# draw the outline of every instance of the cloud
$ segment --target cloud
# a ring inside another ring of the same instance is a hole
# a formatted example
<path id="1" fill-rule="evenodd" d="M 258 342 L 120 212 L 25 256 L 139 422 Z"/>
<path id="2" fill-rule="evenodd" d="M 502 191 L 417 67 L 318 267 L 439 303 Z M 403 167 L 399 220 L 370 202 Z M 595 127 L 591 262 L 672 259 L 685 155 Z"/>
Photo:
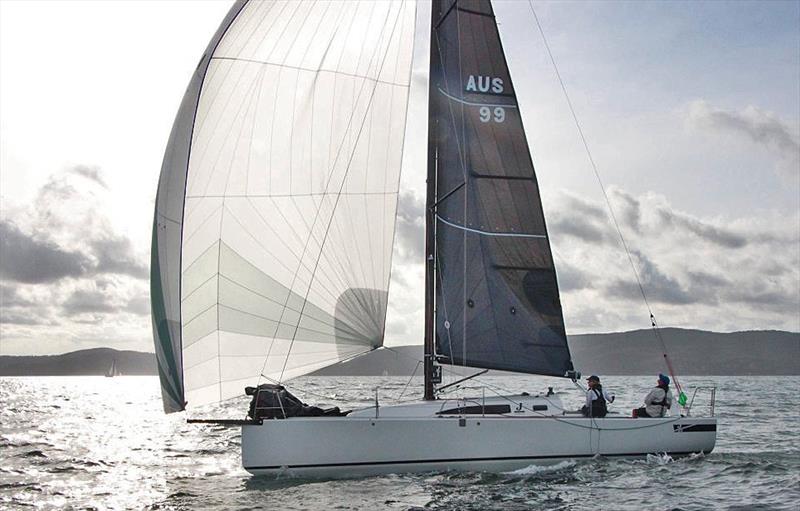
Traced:
<path id="1" fill-rule="evenodd" d="M 82 176 L 95 182 L 107 190 L 108 186 L 102 175 L 102 171 L 97 167 L 78 165 L 67 170 L 67 171 L 76 175 Z"/>
<path id="2" fill-rule="evenodd" d="M 691 271 L 691 270 L 686 273 L 694 285 L 704 288 L 721 288 L 730 285 L 731 281 L 727 278 L 702 271 Z"/>
<path id="3" fill-rule="evenodd" d="M 613 186 L 609 188 L 609 195 L 615 210 L 622 224 L 627 226 L 638 233 L 641 228 L 641 208 L 639 200 L 617 187 Z"/>
<path id="4" fill-rule="evenodd" d="M 396 225 L 396 245 L 401 259 L 408 262 L 417 261 L 422 264 L 424 260 L 425 226 L 425 199 L 419 196 L 412 191 L 408 190 L 399 192 Z"/>
<path id="5" fill-rule="evenodd" d="M 640 252 L 633 252 L 640 280 L 649 301 L 659 302 L 669 304 L 679 304 L 683 305 L 694 303 L 700 298 L 698 295 L 691 293 L 686 289 L 674 278 L 663 273 L 654 262 Z M 633 275 L 630 279 L 625 280 L 617 279 L 605 288 L 609 295 L 618 295 L 633 300 L 640 300 L 642 293 Z"/>
<path id="6" fill-rule="evenodd" d="M 17 226 L 5 220 L 0 220 L 0 279 L 11 281 L 38 284 L 56 281 L 68 277 L 79 277 L 85 274 L 92 265 L 91 261 L 82 253 L 62 249 L 51 241 L 23 233 Z"/>
<path id="7" fill-rule="evenodd" d="M 10 307 L 31 305 L 33 302 L 20 294 L 16 288 L 2 283 L 0 283 L 0 308 L 6 309 Z"/>
<path id="8" fill-rule="evenodd" d="M 28 311 L 3 308 L 0 311 L 0 324 L 27 326 L 53 326 L 53 321 L 35 314 L 30 314 Z"/>
<path id="9" fill-rule="evenodd" d="M 77 166 L 51 175 L 37 193 L 33 205 L 16 209 L 11 215 L 18 220 L 15 224 L 8 220 L 0 220 L 0 242 L 4 258 L 0 262 L 0 278 L 24 283 L 44 283 L 66 278 L 93 277 L 104 274 L 124 275 L 143 280 L 149 276 L 145 256 L 135 249 L 129 237 L 116 231 L 105 212 L 109 206 L 105 202 L 108 192 L 99 170 L 91 167 Z M 28 224 L 24 230 L 20 224 Z"/>
<path id="10" fill-rule="evenodd" d="M 141 259 L 137 257 L 133 246 L 129 238 L 123 236 L 111 234 L 106 234 L 104 237 L 91 241 L 92 254 L 96 257 L 97 261 L 95 270 L 99 273 L 110 273 L 128 275 L 135 278 L 146 279 L 148 276 L 148 267 Z"/>
<path id="11" fill-rule="evenodd" d="M 776 211 L 756 216 L 706 218 L 676 210 L 665 197 L 650 192 L 636 196 L 611 187 L 610 195 L 650 306 L 663 324 L 716 329 L 755 328 L 800 329 L 800 225 L 800 211 L 787 214 Z M 550 236 L 557 259 L 556 266 L 566 322 L 585 331 L 602 331 L 648 327 L 645 304 L 627 255 L 615 236 L 609 219 L 601 219 L 596 210 L 603 205 L 602 201 L 561 194 L 551 201 L 552 216 L 559 220 L 551 223 Z M 567 221 L 566 216 L 573 214 L 582 218 Z"/>
<path id="12" fill-rule="evenodd" d="M 576 266 L 566 261 L 558 261 L 556 265 L 558 284 L 559 289 L 561 293 L 569 292 L 588 288 L 591 284 L 591 276 L 586 272 L 582 271 Z"/>
<path id="13" fill-rule="evenodd" d="M 128 347 L 140 346 L 150 335 L 150 324 L 141 318 L 149 316 L 148 267 L 145 256 L 124 232 L 119 231 L 108 216 L 110 191 L 100 170 L 92 167 L 78 166 L 52 174 L 40 187 L 32 203 L 7 206 L 0 221 L 0 321 L 4 348 L 19 352 L 54 351 L 41 346 L 61 346 L 67 349 L 90 346 L 124 344 Z"/>
<path id="14" fill-rule="evenodd" d="M 140 316 L 149 316 L 151 312 L 151 305 L 149 295 L 142 294 L 129 300 L 123 309 L 128 313 Z"/>
<path id="15" fill-rule="evenodd" d="M 112 298 L 101 291 L 95 290 L 85 290 L 79 289 L 72 293 L 62 304 L 63 311 L 69 316 L 90 313 L 105 313 L 116 312 L 120 309 L 112 303 Z"/>
<path id="16" fill-rule="evenodd" d="M 86 281 L 81 283 L 80 286 L 71 291 L 67 298 L 61 302 L 61 310 L 68 316 L 115 314 L 131 314 L 137 316 L 145 316 L 150 314 L 150 307 L 149 296 L 139 288 L 133 288 L 121 279 L 110 280 L 103 278 L 93 282 Z"/>
<path id="17" fill-rule="evenodd" d="M 612 228 L 605 208 L 598 204 L 591 201 L 562 191 L 555 202 L 556 207 L 549 212 L 548 223 L 548 230 L 551 237 L 570 236 L 589 243 L 606 243 L 611 240 Z"/>
<path id="18" fill-rule="evenodd" d="M 792 130 L 788 122 L 778 118 L 773 114 L 762 110 L 752 105 L 738 111 L 715 108 L 704 100 L 696 100 L 688 104 L 688 119 L 691 124 L 697 127 L 710 129 L 723 133 L 729 133 L 741 136 L 776 152 L 782 162 L 776 168 L 782 177 L 794 180 L 800 176 L 800 135 Z"/>
<path id="19" fill-rule="evenodd" d="M 723 227 L 718 227 L 683 214 L 664 208 L 658 208 L 657 213 L 664 227 L 682 229 L 691 233 L 709 242 L 725 247 L 734 249 L 744 247 L 747 243 L 747 239 L 743 236 Z"/>

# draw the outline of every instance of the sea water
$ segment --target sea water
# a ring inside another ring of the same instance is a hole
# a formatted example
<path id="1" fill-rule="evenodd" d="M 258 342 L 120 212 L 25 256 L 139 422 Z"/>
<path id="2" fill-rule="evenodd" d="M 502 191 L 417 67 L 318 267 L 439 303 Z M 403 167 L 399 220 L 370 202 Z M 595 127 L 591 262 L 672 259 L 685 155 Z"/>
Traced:
<path id="1" fill-rule="evenodd" d="M 266 479 L 251 476 L 241 468 L 239 428 L 185 423 L 185 414 L 163 415 L 157 377 L 76 377 L 0 378 L 0 509 L 329 509 L 472 509 L 476 510 L 557 509 L 682 509 L 797 509 L 800 502 L 800 386 L 796 377 L 685 377 L 682 383 L 689 389 L 699 386 L 716 386 L 716 415 L 719 420 L 717 447 L 712 454 L 675 459 L 660 455 L 638 460 L 595 458 L 543 467 L 534 465 L 508 473 L 438 472 L 337 480 Z M 304 377 L 290 382 L 292 392 L 310 404 L 353 408 L 373 405 L 376 393 L 382 406 L 420 395 L 420 380 L 401 377 Z M 567 406 L 577 409 L 582 403 L 581 392 L 568 381 L 548 377 L 485 377 L 450 395 L 488 396 L 500 391 L 543 393 L 552 385 Z M 639 403 L 656 378 L 602 376 L 604 386 L 618 397 L 610 410 L 627 415 Z M 195 412 L 194 417 L 243 418 L 247 406 L 244 398 Z M 708 413 L 708 393 L 698 393 L 692 414 Z"/>

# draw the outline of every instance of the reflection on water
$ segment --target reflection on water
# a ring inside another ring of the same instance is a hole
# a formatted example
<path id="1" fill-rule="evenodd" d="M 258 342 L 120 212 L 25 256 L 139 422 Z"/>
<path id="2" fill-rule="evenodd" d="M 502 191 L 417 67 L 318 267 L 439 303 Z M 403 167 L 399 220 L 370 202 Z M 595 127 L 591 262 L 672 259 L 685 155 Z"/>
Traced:
<path id="1" fill-rule="evenodd" d="M 717 385 L 717 414 L 720 420 L 718 444 L 713 454 L 676 460 L 657 456 L 637 461 L 595 459 L 543 467 L 534 466 L 504 474 L 476 473 L 435 473 L 324 481 L 253 478 L 240 467 L 239 428 L 186 424 L 184 414 L 163 415 L 156 377 L 47 377 L 43 378 L 0 378 L 0 508 L 27 506 L 49 509 L 68 507 L 106 509 L 176 508 L 191 509 L 271 508 L 284 509 L 584 509 L 589 502 L 602 509 L 680 508 L 793 509 L 800 496 L 800 444 L 795 424 L 800 392 L 796 378 L 748 377 L 684 378 L 686 386 Z M 349 408 L 373 405 L 377 386 L 381 404 L 389 404 L 405 391 L 407 378 L 318 378 L 297 379 L 291 391 L 311 404 Z M 495 388 L 536 393 L 554 385 L 567 406 L 579 408 L 581 393 L 564 380 L 542 377 L 490 377 L 462 392 L 469 395 L 491 394 Z M 611 410 L 627 415 L 640 401 L 652 383 L 652 377 L 605 377 L 604 385 L 618 396 Z M 244 398 L 197 412 L 204 417 L 242 418 L 247 407 Z M 405 392 L 404 400 L 419 393 L 420 382 L 414 381 Z M 701 411 L 708 404 L 700 394 L 694 410 Z"/>

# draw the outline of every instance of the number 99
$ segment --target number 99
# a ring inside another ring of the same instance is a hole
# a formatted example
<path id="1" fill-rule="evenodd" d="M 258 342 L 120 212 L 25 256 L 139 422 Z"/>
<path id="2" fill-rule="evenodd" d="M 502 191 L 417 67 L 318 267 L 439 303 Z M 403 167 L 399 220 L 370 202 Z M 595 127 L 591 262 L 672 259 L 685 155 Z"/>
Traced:
<path id="1" fill-rule="evenodd" d="M 493 113 L 489 106 L 483 106 L 479 108 L 480 122 L 486 123 L 493 119 L 497 123 L 502 123 L 505 119 L 505 109 L 502 107 L 495 107 Z"/>

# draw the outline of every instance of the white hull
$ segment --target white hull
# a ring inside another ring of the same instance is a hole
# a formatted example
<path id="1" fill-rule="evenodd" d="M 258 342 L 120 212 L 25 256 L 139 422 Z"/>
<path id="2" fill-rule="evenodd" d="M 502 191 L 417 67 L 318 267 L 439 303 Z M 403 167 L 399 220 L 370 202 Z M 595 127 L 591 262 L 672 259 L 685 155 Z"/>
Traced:
<path id="1" fill-rule="evenodd" d="M 474 471 L 509 471 L 535 464 L 549 464 L 596 456 L 635 458 L 657 453 L 666 453 L 675 456 L 712 452 L 716 438 L 716 418 L 673 417 L 640 419 L 609 416 L 598 420 L 571 415 L 548 415 L 533 413 L 529 409 L 500 415 L 435 415 L 431 410 L 441 410 L 440 401 L 409 406 L 380 408 L 376 418 L 374 408 L 354 413 L 346 417 L 300 417 L 278 420 L 265 420 L 261 425 L 244 425 L 242 433 L 243 467 L 253 474 L 320 478 L 365 476 L 389 473 L 455 470 Z"/>

